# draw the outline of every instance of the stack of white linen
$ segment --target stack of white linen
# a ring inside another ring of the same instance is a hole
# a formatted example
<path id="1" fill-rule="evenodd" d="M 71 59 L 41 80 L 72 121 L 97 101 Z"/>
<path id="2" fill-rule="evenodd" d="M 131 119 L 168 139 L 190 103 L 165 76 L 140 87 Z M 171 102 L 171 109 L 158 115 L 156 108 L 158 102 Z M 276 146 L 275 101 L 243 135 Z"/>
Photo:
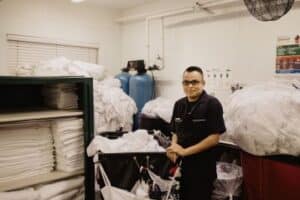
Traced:
<path id="1" fill-rule="evenodd" d="M 68 59 L 64 57 L 58 57 L 53 59 L 41 62 L 36 64 L 36 65 L 32 70 L 32 75 L 35 76 L 79 76 L 92 77 L 97 80 L 102 80 L 106 74 L 106 68 L 103 66 L 91 63 L 88 63 L 80 61 L 73 61 Z"/>
<path id="2" fill-rule="evenodd" d="M 57 169 L 63 171 L 70 172 L 78 170 L 83 169 L 84 153 L 84 148 L 83 125 L 83 119 L 77 118 L 69 118 L 65 119 L 54 120 L 52 123 L 52 129 L 54 138 L 55 152 L 57 165 L 56 166 Z"/>
<path id="3" fill-rule="evenodd" d="M 46 105 L 52 108 L 59 109 L 77 109 L 78 107 L 78 98 L 76 85 L 72 84 L 54 84 L 56 85 L 51 85 L 44 87 L 42 93 L 44 97 L 44 101 Z"/>
<path id="4" fill-rule="evenodd" d="M 95 155 L 100 151 L 104 153 L 109 153 L 142 152 L 165 152 L 165 149 L 159 145 L 157 141 L 154 139 L 153 135 L 149 135 L 147 131 L 145 130 L 136 130 L 138 131 L 128 133 L 123 135 L 122 137 L 115 139 L 109 139 L 100 135 L 99 136 L 95 136 L 91 143 L 89 145 L 87 149 L 87 153 L 90 157 Z"/>
<path id="5" fill-rule="evenodd" d="M 83 194 L 84 189 L 83 184 L 84 186 L 84 178 L 83 176 L 79 176 L 77 177 L 65 180 L 55 182 L 48 184 L 37 186 L 36 191 L 38 192 L 40 196 L 39 200 L 73 200 L 77 198 L 81 195 Z M 84 200 L 84 198 L 79 198 L 80 200 Z"/>
<path id="6" fill-rule="evenodd" d="M 42 174 L 46 174 L 52 171 L 54 167 L 53 144 L 53 138 L 52 138 L 50 126 L 48 122 L 21 122 L 23 123 L 2 124 L 0 127 L 0 134 L 1 138 L 0 143 L 0 183 L 12 180 L 16 180 L 24 178 L 28 178 L 33 176 Z"/>
<path id="7" fill-rule="evenodd" d="M 159 97 L 155 99 L 150 101 L 145 104 L 142 110 L 142 113 L 149 117 L 154 118 L 160 118 L 164 120 L 166 122 L 171 122 L 172 112 L 173 112 L 173 108 L 175 101 L 175 100 L 168 99 L 163 97 Z"/>
<path id="8" fill-rule="evenodd" d="M 133 99 L 126 95 L 120 87 L 120 80 L 112 78 L 108 78 L 100 82 L 98 81 L 94 81 L 94 94 L 95 122 L 95 126 L 96 132 L 111 131 L 115 131 L 122 127 L 124 130 L 129 131 L 132 129 L 133 119 L 133 115 L 137 112 L 137 108 L 135 103 Z"/>

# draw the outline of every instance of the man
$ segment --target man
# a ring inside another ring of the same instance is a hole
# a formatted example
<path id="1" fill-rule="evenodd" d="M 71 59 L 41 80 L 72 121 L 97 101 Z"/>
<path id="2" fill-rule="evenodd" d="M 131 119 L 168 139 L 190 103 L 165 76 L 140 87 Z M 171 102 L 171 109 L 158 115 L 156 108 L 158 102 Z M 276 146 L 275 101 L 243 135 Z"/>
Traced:
<path id="1" fill-rule="evenodd" d="M 224 122 L 222 105 L 216 98 L 207 94 L 204 89 L 205 82 L 203 76 L 203 72 L 201 68 L 193 66 L 186 68 L 183 74 L 183 79 L 182 83 L 184 92 L 186 97 L 179 99 L 174 106 L 171 124 L 173 134 L 171 146 L 167 148 L 167 156 L 175 163 L 179 156 L 182 160 L 181 169 L 180 196 L 181 200 L 209 200 L 213 189 L 213 183 L 216 177 L 216 159 L 214 153 L 214 147 L 218 144 L 220 135 L 226 131 Z"/>

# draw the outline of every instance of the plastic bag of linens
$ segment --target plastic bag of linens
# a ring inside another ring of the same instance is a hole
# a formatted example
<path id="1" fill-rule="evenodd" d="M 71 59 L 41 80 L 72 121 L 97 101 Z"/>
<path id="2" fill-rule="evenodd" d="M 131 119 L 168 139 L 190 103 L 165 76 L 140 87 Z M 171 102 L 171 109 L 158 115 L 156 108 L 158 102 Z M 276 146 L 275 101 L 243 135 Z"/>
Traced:
<path id="1" fill-rule="evenodd" d="M 245 151 L 255 155 L 272 155 L 287 154 L 296 156 L 300 155 L 300 134 L 299 129 L 300 119 L 299 115 L 300 111 L 300 85 L 298 81 L 289 81 L 285 82 L 279 81 L 268 82 L 268 83 L 253 85 L 237 91 L 233 94 L 225 112 L 225 117 L 227 132 L 225 135 L 229 136 L 233 141 L 236 144 Z"/>
<path id="2" fill-rule="evenodd" d="M 240 195 L 241 191 L 242 179 L 243 175 L 242 174 L 242 168 L 234 163 L 218 162 L 217 165 L 217 178 L 215 182 L 214 181 L 214 186 L 215 188 L 212 195 L 212 200 L 225 200 L 230 199 L 228 200 L 233 200 Z"/>

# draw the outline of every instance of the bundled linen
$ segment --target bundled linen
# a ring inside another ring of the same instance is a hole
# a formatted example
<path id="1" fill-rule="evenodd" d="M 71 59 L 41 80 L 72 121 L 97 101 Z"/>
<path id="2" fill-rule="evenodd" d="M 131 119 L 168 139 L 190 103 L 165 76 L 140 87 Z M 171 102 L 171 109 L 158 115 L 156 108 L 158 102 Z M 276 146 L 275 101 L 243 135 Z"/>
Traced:
<path id="1" fill-rule="evenodd" d="M 43 88 L 42 92 L 43 98 L 44 96 L 44 101 L 46 105 L 52 108 L 59 109 L 78 109 L 78 100 L 77 89 L 75 84 L 55 84 Z"/>
<path id="2" fill-rule="evenodd" d="M 38 63 L 32 70 L 33 70 L 31 74 L 34 76 L 67 76 L 65 75 L 74 76 L 79 76 L 92 77 L 97 80 L 101 80 L 105 77 L 106 73 L 106 71 L 105 67 L 96 64 L 88 63 L 80 61 L 73 61 L 68 59 L 64 57 L 59 57 L 57 58 Z"/>
<path id="3" fill-rule="evenodd" d="M 172 100 L 161 97 L 159 97 L 155 99 L 150 101 L 145 104 L 142 110 L 142 113 L 149 117 L 156 118 L 160 118 L 164 120 L 166 122 L 170 123 L 172 115 L 173 108 L 175 101 L 176 100 Z"/>
<path id="4" fill-rule="evenodd" d="M 264 155 L 287 154 L 298 156 L 300 153 L 300 116 L 300 91 L 296 85 L 300 85 L 296 82 L 285 83 L 281 82 L 270 82 L 270 83 L 255 85 L 236 92 L 232 95 L 231 100 L 225 112 L 225 116 L 227 131 L 227 135 L 239 146 L 244 150 L 255 155 Z"/>
<path id="5" fill-rule="evenodd" d="M 83 126 L 83 120 L 80 118 L 69 118 L 65 119 L 54 120 L 52 123 L 52 128 L 54 139 L 55 153 L 57 166 L 56 164 L 57 169 L 62 171 L 71 172 L 83 169 L 84 155 L 84 149 Z"/>
<path id="6" fill-rule="evenodd" d="M 94 94 L 95 124 L 95 128 L 97 133 L 105 131 L 115 131 L 121 128 L 126 131 L 130 131 L 132 129 L 133 119 L 133 115 L 137 112 L 137 108 L 135 103 L 133 99 L 126 95 L 120 87 L 121 85 L 119 79 L 108 78 L 100 82 L 98 81 L 94 81 Z"/>
<path id="7" fill-rule="evenodd" d="M 20 123 L 4 124 L 0 125 L 0 133 L 1 137 L 0 144 L 0 183 L 3 182 L 17 180 L 31 177 L 37 175 L 46 174 L 52 171 L 54 167 L 53 147 L 52 143 L 53 143 L 50 126 L 48 122 L 18 122 Z"/>
<path id="8" fill-rule="evenodd" d="M 117 139 L 109 139 L 105 137 L 98 135 L 100 136 L 95 136 L 93 140 L 89 145 L 87 149 L 87 153 L 90 157 L 95 155 L 100 151 L 103 153 L 114 153 L 137 152 L 165 152 L 165 149 L 160 146 L 153 136 L 148 134 L 146 130 L 138 130 L 134 132 L 130 132 Z"/>

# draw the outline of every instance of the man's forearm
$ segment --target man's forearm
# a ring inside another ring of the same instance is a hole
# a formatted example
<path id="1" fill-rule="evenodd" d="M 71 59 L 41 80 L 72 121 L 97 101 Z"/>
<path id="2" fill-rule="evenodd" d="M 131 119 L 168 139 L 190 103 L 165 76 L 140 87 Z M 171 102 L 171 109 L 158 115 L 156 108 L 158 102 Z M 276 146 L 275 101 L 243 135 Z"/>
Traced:
<path id="1" fill-rule="evenodd" d="M 212 147 L 217 145 L 218 144 L 220 135 L 218 134 L 213 134 L 211 135 L 210 135 L 206 138 L 200 142 L 196 144 L 186 148 L 184 150 L 183 156 L 187 156 L 192 155 L 197 153 L 202 152 Z"/>

